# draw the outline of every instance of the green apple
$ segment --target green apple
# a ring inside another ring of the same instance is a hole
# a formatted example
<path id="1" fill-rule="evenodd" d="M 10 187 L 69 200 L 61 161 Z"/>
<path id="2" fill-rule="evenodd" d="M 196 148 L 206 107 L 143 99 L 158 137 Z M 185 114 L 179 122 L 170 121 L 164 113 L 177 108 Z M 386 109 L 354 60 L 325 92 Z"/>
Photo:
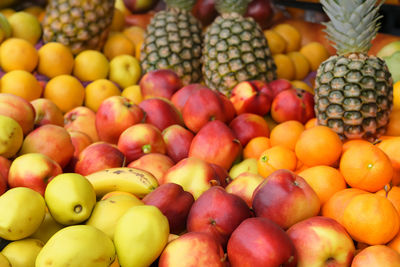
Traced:
<path id="1" fill-rule="evenodd" d="M 394 83 L 400 80 L 400 50 L 391 55 L 391 56 L 382 58 L 385 60 L 393 79 Z"/>
<path id="2" fill-rule="evenodd" d="M 377 56 L 381 58 L 388 57 L 394 54 L 395 52 L 400 51 L 400 41 L 394 41 L 386 45 L 382 48 L 381 48 L 377 54 Z"/>
<path id="3" fill-rule="evenodd" d="M 130 55 L 120 55 L 115 57 L 110 61 L 109 78 L 112 81 L 118 84 L 121 88 L 126 88 L 129 86 L 137 84 L 138 81 L 141 75 L 141 69 L 139 61 L 134 57 Z"/>
<path id="4" fill-rule="evenodd" d="M 12 29 L 12 36 L 18 38 L 24 39 L 28 41 L 34 45 L 38 42 L 42 34 L 42 28 L 40 23 L 37 17 L 29 13 L 23 11 L 19 11 L 11 15 L 8 19 Z"/>

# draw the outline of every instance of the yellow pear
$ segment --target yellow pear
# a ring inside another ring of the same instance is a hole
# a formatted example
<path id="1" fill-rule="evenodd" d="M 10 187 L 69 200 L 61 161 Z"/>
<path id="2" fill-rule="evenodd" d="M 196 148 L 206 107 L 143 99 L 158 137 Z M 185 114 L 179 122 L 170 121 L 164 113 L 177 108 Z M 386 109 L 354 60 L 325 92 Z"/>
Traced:
<path id="1" fill-rule="evenodd" d="M 6 257 L 0 252 L 0 266 L 3 267 L 11 267 L 10 263 Z"/>
<path id="2" fill-rule="evenodd" d="M 114 245 L 110 238 L 104 233 L 93 226 L 85 225 L 75 225 L 65 227 L 53 235 L 44 246 L 37 257 L 35 267 L 61 267 L 65 266 L 72 267 L 107 267 L 115 260 L 115 250 Z"/>
<path id="3" fill-rule="evenodd" d="M 45 217 L 43 221 L 39 227 L 30 237 L 31 238 L 35 238 L 40 240 L 44 243 L 46 243 L 57 231 L 61 230 L 64 226 L 55 221 L 54 219 L 49 212 L 46 212 Z"/>
<path id="4" fill-rule="evenodd" d="M 42 195 L 32 189 L 25 187 L 17 187 L 10 189 L 0 196 L 0 237 L 9 240 L 16 240 L 28 237 L 36 231 L 44 219 L 46 208 L 45 202 Z"/>
<path id="5" fill-rule="evenodd" d="M 43 241 L 36 239 L 29 238 L 25 239 L 14 241 L 10 243 L 5 247 L 3 248 L 2 253 L 8 260 L 12 267 L 35 267 L 35 261 L 37 256 L 44 245 Z"/>
<path id="6" fill-rule="evenodd" d="M 86 222 L 87 225 L 90 225 L 95 227 L 107 234 L 112 240 L 113 238 L 116 224 L 120 217 L 129 209 L 134 206 L 140 205 L 144 205 L 140 199 L 133 195 L 115 195 L 105 199 L 101 200 L 97 202 L 94 208 L 90 217 Z"/>
<path id="7" fill-rule="evenodd" d="M 150 266 L 158 257 L 168 242 L 169 234 L 169 225 L 167 219 L 156 206 L 143 205 L 130 208 L 118 221 L 115 229 L 114 242 L 116 249 L 119 262 L 121 266 L 144 267 Z"/>

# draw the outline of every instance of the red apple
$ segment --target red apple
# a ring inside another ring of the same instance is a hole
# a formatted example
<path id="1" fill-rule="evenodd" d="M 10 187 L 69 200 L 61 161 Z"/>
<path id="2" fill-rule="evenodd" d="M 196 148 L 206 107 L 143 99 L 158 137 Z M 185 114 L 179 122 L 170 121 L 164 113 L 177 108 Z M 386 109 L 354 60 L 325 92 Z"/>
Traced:
<path id="1" fill-rule="evenodd" d="M 123 167 L 125 161 L 125 157 L 123 153 L 118 149 L 116 145 L 112 144 L 102 141 L 97 142 L 93 143 L 83 149 L 79 155 L 78 160 L 75 165 L 75 172 L 84 176 L 88 175 L 95 172 L 106 169 L 111 168 Z"/>
<path id="2" fill-rule="evenodd" d="M 194 16 L 198 19 L 199 19 L 203 26 L 207 26 L 213 22 L 214 20 L 218 15 L 218 13 L 215 8 L 215 0 L 198 0 L 194 6 L 193 7 L 192 12 Z"/>
<path id="3" fill-rule="evenodd" d="M 133 161 L 128 164 L 127 167 L 131 167 L 144 170 L 150 172 L 158 181 L 160 184 L 161 179 L 168 170 L 174 165 L 174 161 L 169 157 L 166 155 L 158 153 L 150 153 L 142 156 L 136 160 Z"/>
<path id="4" fill-rule="evenodd" d="M 44 154 L 48 156 L 59 164 L 63 168 L 67 165 L 72 158 L 74 153 L 74 147 L 72 143 L 71 137 L 67 130 L 63 127 L 51 124 L 46 124 L 39 127 L 30 132 L 25 138 L 22 144 L 22 146 L 19 152 L 19 155 L 23 155 L 29 153 L 40 153 Z"/>
<path id="5" fill-rule="evenodd" d="M 298 267 L 317 266 L 350 266 L 355 253 L 355 249 L 354 242 L 346 231 L 344 227 L 335 220 L 327 217 L 319 216 L 315 216 L 296 223 L 287 230 L 287 233 L 295 245 L 298 256 Z"/>
<path id="6" fill-rule="evenodd" d="M 270 131 L 268 124 L 265 119 L 261 116 L 256 114 L 250 113 L 244 113 L 239 115 L 234 119 L 230 122 L 229 126 L 233 131 L 241 143 L 243 147 L 246 146 L 249 141 L 253 138 L 262 136 L 269 137 Z"/>
<path id="7" fill-rule="evenodd" d="M 314 98 L 312 94 L 304 90 L 300 89 L 291 89 L 280 92 L 275 98 L 272 103 L 271 112 L 271 116 L 275 121 L 279 123 L 284 122 L 290 120 L 296 120 L 304 124 L 311 118 L 315 117 L 314 108 Z"/>
<path id="8" fill-rule="evenodd" d="M 7 191 L 8 187 L 7 183 L 5 179 L 1 173 L 0 176 L 0 196 Z"/>
<path id="9" fill-rule="evenodd" d="M 175 183 L 181 185 L 185 191 L 187 191 L 191 193 L 196 200 L 198 197 L 212 186 L 219 185 L 219 181 L 215 171 L 211 165 L 205 161 L 201 159 L 193 157 L 189 157 L 180 161 L 170 168 L 161 179 L 160 184 L 171 183 Z"/>
<path id="10" fill-rule="evenodd" d="M 297 257 L 295 248 L 293 243 L 285 231 L 272 221 L 266 218 L 258 217 L 245 219 L 233 232 L 228 242 L 227 251 L 229 261 L 232 267 L 264 267 L 268 266 L 297 267 Z"/>
<path id="11" fill-rule="evenodd" d="M 78 131 L 71 130 L 67 132 L 69 132 L 74 149 L 74 153 L 72 158 L 65 168 L 63 168 L 65 173 L 66 172 L 74 172 L 76 163 L 78 161 L 79 155 L 86 147 L 93 143 L 92 139 L 85 133 Z"/>
<path id="12" fill-rule="evenodd" d="M 210 163 L 211 167 L 214 169 L 216 176 L 218 179 L 220 186 L 225 187 L 229 184 L 232 179 L 231 178 L 229 174 L 228 170 L 216 164 Z"/>
<path id="13" fill-rule="evenodd" d="M 166 153 L 174 162 L 178 162 L 184 158 L 188 157 L 190 146 L 193 139 L 194 135 L 193 133 L 182 126 L 177 124 L 175 124 L 166 128 L 162 131 L 162 135 L 166 146 Z"/>
<path id="14" fill-rule="evenodd" d="M 184 105 L 189 97 L 191 95 L 197 90 L 203 88 L 209 89 L 209 88 L 201 84 L 195 83 L 184 86 L 178 90 L 172 95 L 171 100 L 171 101 L 180 112 L 182 113 Z"/>
<path id="15" fill-rule="evenodd" d="M 130 12 L 134 14 L 139 13 L 144 13 L 151 10 L 158 2 L 158 0 L 123 0 L 124 5 Z"/>
<path id="16" fill-rule="evenodd" d="M 285 90 L 292 89 L 294 89 L 292 85 L 289 80 L 283 79 L 277 79 L 268 83 L 268 87 L 267 87 L 260 90 L 267 94 L 270 94 L 273 100 L 280 92 L 281 92 Z"/>
<path id="17" fill-rule="evenodd" d="M 223 249 L 219 242 L 214 239 L 211 235 L 200 232 L 190 232 L 182 235 L 168 243 L 161 254 L 159 259 L 158 266 L 161 267 L 184 266 L 196 266 L 219 267 L 228 267 Z"/>
<path id="18" fill-rule="evenodd" d="M 252 200 L 252 206 L 256 216 L 270 219 L 284 229 L 286 229 L 298 222 L 317 215 L 320 209 L 320 201 L 316 193 L 307 183 L 303 178 L 291 171 L 284 169 L 280 169 L 272 173 L 255 189 Z"/>
<path id="19" fill-rule="evenodd" d="M 2 156 L 0 156 L 0 175 L 7 184 L 9 170 L 11 165 L 11 163 L 12 161 Z"/>
<path id="20" fill-rule="evenodd" d="M 191 144 L 189 152 L 189 157 L 198 157 L 210 163 L 216 164 L 226 169 L 230 168 L 236 159 L 240 158 L 242 147 L 234 132 L 224 123 L 218 120 L 214 120 L 209 122 L 201 128 L 201 129 L 194 137 Z"/>
<path id="21" fill-rule="evenodd" d="M 31 103 L 25 99 L 19 96 L 13 94 L 5 93 L 0 93 L 0 115 L 8 116 L 13 119 L 20 124 L 23 131 L 24 136 L 25 136 L 34 129 L 35 114 L 35 110 Z"/>
<path id="22" fill-rule="evenodd" d="M 229 193 L 235 194 L 243 199 L 249 207 L 252 207 L 252 197 L 254 192 L 258 185 L 262 183 L 265 179 L 263 177 L 257 174 L 249 172 L 243 172 L 233 179 L 225 188 L 225 190 Z"/>
<path id="23" fill-rule="evenodd" d="M 270 89 L 263 87 L 268 87 L 268 83 L 261 81 L 242 81 L 235 86 L 232 90 L 232 93 L 230 97 L 230 100 L 233 104 L 237 114 L 250 113 L 257 114 L 263 116 L 267 114 L 270 110 L 272 101 L 271 92 L 265 92 Z M 263 91 L 260 90 L 263 89 Z"/>
<path id="24" fill-rule="evenodd" d="M 187 230 L 190 232 L 204 232 L 213 236 L 224 247 L 225 247 L 231 234 L 243 220 L 244 220 L 252 216 L 249 208 L 243 199 L 233 194 L 227 193 L 225 189 L 219 186 L 213 186 L 202 194 L 194 203 L 191 208 L 187 220 Z"/>
<path id="25" fill-rule="evenodd" d="M 223 107 L 223 111 L 225 115 L 225 121 L 226 123 L 230 123 L 237 115 L 235 108 L 233 104 L 227 96 L 220 92 L 217 92 L 222 102 Z"/>
<path id="26" fill-rule="evenodd" d="M 196 133 L 206 124 L 211 121 L 218 120 L 226 123 L 226 117 L 224 113 L 224 104 L 219 96 L 217 92 L 207 88 L 201 88 L 192 93 L 188 98 L 183 108 L 182 114 L 184 122 L 188 129 Z"/>
<path id="27" fill-rule="evenodd" d="M 157 127 L 161 131 L 170 126 L 174 124 L 178 124 L 183 126 L 183 120 L 181 112 L 167 99 L 158 97 L 154 97 L 152 98 L 148 98 L 140 102 L 139 106 L 145 113 L 144 122 L 152 124 Z"/>
<path id="28" fill-rule="evenodd" d="M 157 153 L 166 154 L 166 146 L 163 139 L 162 135 L 159 129 L 152 124 L 144 123 L 139 123 L 130 127 L 123 131 L 118 140 L 117 146 L 120 151 L 125 155 L 127 164 L 137 159 L 146 154 L 151 153 Z"/>
<path id="29" fill-rule="evenodd" d="M 103 101 L 100 106 L 96 113 L 95 120 L 95 125 L 100 140 L 115 144 L 117 143 L 119 138 L 123 131 L 124 131 L 131 126 L 141 122 L 144 117 L 144 113 L 142 109 L 132 101 L 125 97 L 121 96 L 111 96 Z"/>
<path id="30" fill-rule="evenodd" d="M 179 234 L 186 229 L 186 221 L 191 207 L 194 201 L 192 194 L 184 190 L 182 186 L 174 183 L 166 183 L 161 185 L 154 190 L 150 193 L 145 196 L 142 200 L 144 204 L 156 206 L 167 217 L 169 224 L 170 228 L 170 232 L 175 234 Z"/>
<path id="31" fill-rule="evenodd" d="M 266 29 L 270 27 L 273 21 L 274 15 L 274 10 L 272 6 L 271 0 L 252 0 L 248 6 L 247 11 L 245 14 L 245 16 L 251 17 L 259 24 L 262 29 Z"/>
<path id="32" fill-rule="evenodd" d="M 86 134 L 90 137 L 93 142 L 99 141 L 99 137 L 97 132 L 95 123 L 96 119 L 96 113 L 92 110 L 84 106 L 80 106 L 71 110 L 64 114 L 64 128 L 69 131 L 73 130 L 74 131 L 78 131 L 82 132 Z"/>
<path id="33" fill-rule="evenodd" d="M 150 71 L 143 75 L 140 81 L 139 85 L 142 93 L 143 99 L 155 97 L 163 97 L 171 100 L 172 95 L 177 91 L 183 86 L 183 82 L 179 77 L 173 70 L 167 69 L 160 69 L 158 70 Z"/>
<path id="34" fill-rule="evenodd" d="M 9 186 L 12 188 L 15 187 L 27 187 L 32 189 L 43 195 L 44 195 L 45 190 L 48 183 L 52 178 L 62 173 L 62 169 L 60 165 L 55 161 L 49 157 L 43 154 L 39 153 L 29 153 L 20 156 L 13 160 L 12 165 L 11 163 L 8 179 Z"/>
<path id="35" fill-rule="evenodd" d="M 32 100 L 31 103 L 35 110 L 35 116 L 34 127 L 38 127 L 43 125 L 46 124 L 54 124 L 60 126 L 64 126 L 64 115 L 63 113 L 54 102 L 48 99 L 44 98 L 37 98 L 39 99 Z"/>

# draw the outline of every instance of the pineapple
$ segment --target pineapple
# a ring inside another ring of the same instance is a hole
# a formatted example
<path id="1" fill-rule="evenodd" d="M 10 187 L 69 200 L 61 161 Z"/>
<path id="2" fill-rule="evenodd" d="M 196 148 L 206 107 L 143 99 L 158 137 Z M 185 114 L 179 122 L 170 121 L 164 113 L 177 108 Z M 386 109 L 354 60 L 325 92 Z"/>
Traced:
<path id="1" fill-rule="evenodd" d="M 333 42 L 338 54 L 330 57 L 319 66 L 315 82 L 315 111 L 318 123 L 332 128 L 343 140 L 361 138 L 372 141 L 385 133 L 393 101 L 393 83 L 391 75 L 384 61 L 376 56 L 369 56 L 367 53 L 371 46 L 371 42 L 378 32 L 380 16 L 378 14 L 379 9 L 383 2 L 377 3 L 377 0 L 321 0 L 324 10 L 331 20 L 325 24 L 329 40 Z"/>
<path id="2" fill-rule="evenodd" d="M 175 71 L 185 85 L 192 83 L 197 83 L 201 81 L 201 63 L 202 41 L 202 27 L 200 22 L 191 14 L 191 10 L 196 0 L 165 0 L 168 9 L 157 12 L 152 19 L 146 30 L 146 36 L 141 48 L 140 59 L 143 73 L 159 69 L 171 69 Z"/>
<path id="3" fill-rule="evenodd" d="M 242 81 L 253 80 L 260 80 L 268 82 L 276 79 L 276 66 L 274 62 L 266 39 L 260 26 L 251 17 L 243 17 L 251 0 L 216 0 L 216 9 L 220 14 L 208 28 L 205 34 L 203 52 L 203 73 L 205 84 L 210 88 L 219 91 L 229 97 L 234 86 Z"/>
<path id="4" fill-rule="evenodd" d="M 107 36 L 109 27 L 111 25 L 114 9 L 114 0 L 49 0 L 43 21 L 43 39 L 45 43 L 50 42 L 58 42 L 70 47 L 72 52 L 76 54 L 86 49 L 101 49 Z"/>

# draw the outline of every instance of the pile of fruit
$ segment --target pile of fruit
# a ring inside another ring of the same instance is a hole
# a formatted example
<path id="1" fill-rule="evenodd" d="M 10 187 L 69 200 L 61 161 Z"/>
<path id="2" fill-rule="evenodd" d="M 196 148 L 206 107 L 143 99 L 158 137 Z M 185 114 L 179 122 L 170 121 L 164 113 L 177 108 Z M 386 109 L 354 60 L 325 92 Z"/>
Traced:
<path id="1" fill-rule="evenodd" d="M 398 42 L 389 43 L 377 56 L 370 54 L 373 39 L 377 35 L 380 1 L 322 0 L 324 9 L 331 21 L 325 25 L 329 40 L 335 44 L 334 51 L 318 40 L 304 42 L 304 29 L 289 21 L 276 21 L 270 1 L 230 0 L 203 1 L 185 0 L 145 1 L 123 0 L 49 0 L 46 6 L 34 5 L 18 9 L 4 8 L 0 13 L 0 266 L 24 267 L 69 266 L 75 267 L 218 266 L 244 267 L 249 266 L 386 266 L 400 266 L 400 84 L 391 73 L 397 64 L 392 62 Z"/>

